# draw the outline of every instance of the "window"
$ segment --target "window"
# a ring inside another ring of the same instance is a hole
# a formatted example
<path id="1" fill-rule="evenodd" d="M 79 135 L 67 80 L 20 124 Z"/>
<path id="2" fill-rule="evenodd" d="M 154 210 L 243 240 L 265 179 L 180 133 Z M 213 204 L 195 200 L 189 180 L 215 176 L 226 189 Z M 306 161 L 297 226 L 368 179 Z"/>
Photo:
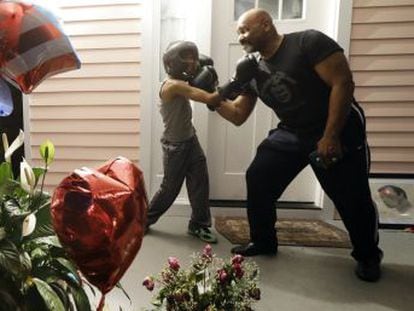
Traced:
<path id="1" fill-rule="evenodd" d="M 239 16 L 243 14 L 243 12 L 244 12 L 255 7 L 255 0 L 235 0 L 234 9 L 234 19 L 237 20 Z"/>
<path id="2" fill-rule="evenodd" d="M 182 40 L 186 38 L 186 31 L 189 12 L 188 8 L 192 0 L 161 0 L 161 18 L 160 41 L 160 68 L 159 77 L 160 81 L 163 80 L 166 75 L 164 71 L 163 65 L 162 58 L 163 53 L 170 42 L 178 40 Z"/>
<path id="3" fill-rule="evenodd" d="M 303 19 L 303 12 L 304 0 L 235 0 L 234 7 L 234 19 L 237 20 L 241 14 L 248 10 L 252 8 L 260 8 L 264 9 L 269 12 L 274 20 L 278 20 Z"/>
<path id="4" fill-rule="evenodd" d="M 279 9 L 280 3 L 285 2 L 287 1 L 279 0 L 259 0 L 258 3 L 258 7 L 264 9 L 268 12 L 269 12 L 273 19 L 275 20 L 279 20 Z"/>
<path id="5" fill-rule="evenodd" d="M 285 0 L 281 0 L 282 4 L 282 11 L 281 18 L 282 20 L 289 19 L 298 19 L 302 18 L 303 6 L 303 0 L 291 0 L 289 1 Z"/>

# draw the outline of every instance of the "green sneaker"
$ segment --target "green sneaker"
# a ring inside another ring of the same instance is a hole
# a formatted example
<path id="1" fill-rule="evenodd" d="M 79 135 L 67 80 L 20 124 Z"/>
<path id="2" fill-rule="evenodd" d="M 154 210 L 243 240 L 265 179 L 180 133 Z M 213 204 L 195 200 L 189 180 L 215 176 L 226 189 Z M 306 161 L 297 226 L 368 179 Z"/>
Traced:
<path id="1" fill-rule="evenodd" d="M 217 243 L 217 238 L 214 233 L 213 233 L 207 228 L 200 227 L 196 228 L 190 228 L 189 226 L 188 230 L 188 234 L 192 235 L 196 237 L 205 242 L 210 243 Z"/>

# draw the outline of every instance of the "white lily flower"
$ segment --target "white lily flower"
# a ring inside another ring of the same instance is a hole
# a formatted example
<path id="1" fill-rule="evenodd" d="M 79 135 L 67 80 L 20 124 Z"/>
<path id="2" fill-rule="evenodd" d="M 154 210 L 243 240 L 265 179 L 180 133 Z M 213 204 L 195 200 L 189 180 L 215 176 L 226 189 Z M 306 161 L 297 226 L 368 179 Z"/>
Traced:
<path id="1" fill-rule="evenodd" d="M 20 182 L 22 189 L 23 189 L 27 192 L 32 194 L 33 193 L 36 181 L 36 178 L 32 168 L 31 167 L 25 159 L 24 157 L 23 160 L 20 164 Z"/>
<path id="2" fill-rule="evenodd" d="M 23 145 L 24 141 L 24 133 L 21 129 L 19 132 L 19 134 L 10 146 L 9 147 L 7 137 L 4 132 L 2 135 L 3 145 L 5 152 L 4 157 L 6 161 L 6 162 L 11 163 L 11 157 L 14 152 L 20 147 Z"/>
<path id="3" fill-rule="evenodd" d="M 36 225 L 36 217 L 33 213 L 26 216 L 26 217 L 23 222 L 22 231 L 22 237 L 30 235 L 34 230 Z"/>
<path id="4" fill-rule="evenodd" d="M 0 227 L 0 241 L 4 239 L 6 235 L 6 232 L 4 227 Z"/>
<path id="5" fill-rule="evenodd" d="M 8 139 L 6 133 L 2 133 L 2 139 L 3 149 L 5 153 L 6 151 L 7 149 L 8 151 L 9 146 Z"/>
<path id="6" fill-rule="evenodd" d="M 47 140 L 43 142 L 40 146 L 40 154 L 43 160 L 45 160 L 47 166 L 51 164 L 54 158 L 55 154 L 55 148 L 53 144 L 50 140 L 47 139 Z"/>

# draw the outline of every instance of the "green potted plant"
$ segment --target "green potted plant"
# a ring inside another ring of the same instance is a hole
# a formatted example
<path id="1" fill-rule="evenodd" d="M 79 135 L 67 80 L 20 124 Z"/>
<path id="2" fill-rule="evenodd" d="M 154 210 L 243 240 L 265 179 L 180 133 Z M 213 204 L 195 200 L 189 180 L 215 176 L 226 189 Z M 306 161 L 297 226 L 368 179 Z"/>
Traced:
<path id="1" fill-rule="evenodd" d="M 251 311 L 254 303 L 260 299 L 260 289 L 258 285 L 259 270 L 257 265 L 252 261 L 245 260 L 243 256 L 236 255 L 227 260 L 220 259 L 213 253 L 210 245 L 206 245 L 201 253 L 194 254 L 189 269 L 182 269 L 178 259 L 174 257 L 168 257 L 168 263 L 157 276 L 149 276 L 144 279 L 143 284 L 147 289 L 151 291 L 158 286 L 158 291 L 154 296 L 152 303 L 155 307 L 155 310 L 188 311 Z"/>
<path id="2" fill-rule="evenodd" d="M 40 147 L 40 153 L 44 163 L 43 168 L 33 168 L 23 159 L 20 166 L 20 176 L 14 176 L 12 171 L 11 158 L 12 153 L 22 145 L 24 140 L 24 134 L 22 130 L 15 141 L 10 145 L 5 134 L 2 135 L 5 162 L 0 164 L 0 303 L 0 310 L 49 310 L 58 311 L 69 310 L 90 311 L 91 307 L 88 297 L 83 287 L 84 283 L 75 265 L 66 255 L 53 229 L 50 214 L 50 195 L 44 191 L 44 180 L 55 153 L 53 144 L 49 141 L 44 142 Z"/>

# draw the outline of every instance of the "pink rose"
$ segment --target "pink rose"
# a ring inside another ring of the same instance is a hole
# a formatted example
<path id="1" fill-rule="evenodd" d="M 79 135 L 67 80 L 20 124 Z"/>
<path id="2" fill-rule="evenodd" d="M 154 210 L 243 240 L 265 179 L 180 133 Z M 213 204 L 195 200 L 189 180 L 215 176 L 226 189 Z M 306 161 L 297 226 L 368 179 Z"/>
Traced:
<path id="1" fill-rule="evenodd" d="M 232 257 L 232 264 L 239 263 L 237 264 L 241 264 L 244 260 L 244 257 L 242 255 L 238 254 Z"/>
<path id="2" fill-rule="evenodd" d="M 228 279 L 229 279 L 229 275 L 227 273 L 224 269 L 222 269 L 218 271 L 218 278 L 219 280 L 222 285 L 226 283 L 227 283 Z"/>
<path id="3" fill-rule="evenodd" d="M 180 265 L 178 259 L 175 257 L 169 257 L 168 260 L 169 268 L 175 271 L 178 271 L 180 269 Z"/>
<path id="4" fill-rule="evenodd" d="M 142 284 L 144 286 L 150 291 L 152 291 L 154 289 L 154 285 L 155 285 L 153 280 L 152 277 L 147 276 L 144 280 Z"/>
<path id="5" fill-rule="evenodd" d="M 241 278 L 243 277 L 244 273 L 244 272 L 240 264 L 239 263 L 235 263 L 232 265 L 235 273 L 235 276 L 240 279 Z"/>
<path id="6" fill-rule="evenodd" d="M 203 256 L 209 258 L 213 257 L 212 256 L 212 248 L 210 244 L 206 244 L 206 245 L 203 250 Z"/>

